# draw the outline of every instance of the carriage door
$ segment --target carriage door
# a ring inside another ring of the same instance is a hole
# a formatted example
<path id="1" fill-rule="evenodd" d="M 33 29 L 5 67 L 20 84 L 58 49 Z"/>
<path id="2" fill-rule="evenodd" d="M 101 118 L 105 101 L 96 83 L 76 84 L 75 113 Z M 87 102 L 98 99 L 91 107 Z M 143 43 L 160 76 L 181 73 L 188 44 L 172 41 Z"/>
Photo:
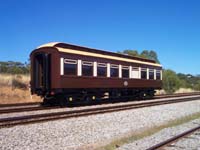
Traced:
<path id="1" fill-rule="evenodd" d="M 51 71 L 50 73 L 51 55 L 49 54 L 44 53 L 40 53 L 35 56 L 35 66 L 34 70 L 35 84 L 36 89 L 41 89 L 45 91 L 48 91 L 46 90 L 50 89 L 50 75 Z"/>

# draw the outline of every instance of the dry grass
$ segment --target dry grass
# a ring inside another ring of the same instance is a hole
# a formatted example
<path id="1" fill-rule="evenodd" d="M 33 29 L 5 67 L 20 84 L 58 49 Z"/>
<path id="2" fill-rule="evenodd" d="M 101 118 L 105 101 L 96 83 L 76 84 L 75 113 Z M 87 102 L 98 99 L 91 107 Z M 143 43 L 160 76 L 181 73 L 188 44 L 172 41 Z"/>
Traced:
<path id="1" fill-rule="evenodd" d="M 176 91 L 174 92 L 177 93 L 185 93 L 198 92 L 194 90 L 193 90 L 190 88 L 181 88 Z M 155 95 L 159 95 L 166 94 L 165 90 L 161 89 L 163 90 L 156 90 L 156 91 Z"/>
<path id="2" fill-rule="evenodd" d="M 182 88 L 178 89 L 175 93 L 186 93 L 195 92 L 195 90 L 193 90 L 190 88 Z"/>
<path id="3" fill-rule="evenodd" d="M 156 90 L 155 96 L 156 95 L 161 95 L 166 94 L 165 90 L 161 89 L 163 90 Z"/>
<path id="4" fill-rule="evenodd" d="M 30 76 L 28 75 L 18 75 L 4 74 L 0 74 L 0 86 L 13 86 L 13 82 L 14 80 L 18 80 L 23 83 L 27 85 L 28 85 L 30 80 Z"/>
<path id="5" fill-rule="evenodd" d="M 36 96 L 31 96 L 30 91 L 28 87 L 29 87 L 30 76 L 28 75 L 14 75 L 4 74 L 0 74 L 0 104 L 20 103 L 29 102 L 36 102 L 41 101 L 41 98 Z"/>

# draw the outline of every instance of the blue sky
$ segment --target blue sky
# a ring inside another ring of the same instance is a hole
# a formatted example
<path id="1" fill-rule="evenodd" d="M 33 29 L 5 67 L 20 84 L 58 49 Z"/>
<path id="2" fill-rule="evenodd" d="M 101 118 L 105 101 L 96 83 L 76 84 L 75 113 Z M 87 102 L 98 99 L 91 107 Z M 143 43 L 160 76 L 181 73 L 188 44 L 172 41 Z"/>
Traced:
<path id="1" fill-rule="evenodd" d="M 199 59 L 200 53 L 200 1 L 196 0 L 109 0 L 1 0 L 0 9 L 0 61 L 5 61 L 10 60 L 23 62 L 27 61 L 30 53 L 33 49 L 40 45 L 48 42 L 57 41 L 81 45 L 115 52 L 121 50 L 128 49 L 132 49 L 140 51 L 145 50 L 155 50 L 158 54 L 160 60 L 164 68 L 176 70 L 176 72 L 200 74 L 200 63 Z"/>

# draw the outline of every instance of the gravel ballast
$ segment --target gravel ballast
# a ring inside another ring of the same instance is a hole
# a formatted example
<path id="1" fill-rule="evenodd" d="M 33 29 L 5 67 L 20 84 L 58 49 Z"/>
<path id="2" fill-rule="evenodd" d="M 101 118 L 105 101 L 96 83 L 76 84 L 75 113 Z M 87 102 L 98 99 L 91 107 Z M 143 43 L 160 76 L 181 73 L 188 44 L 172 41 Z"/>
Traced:
<path id="1" fill-rule="evenodd" d="M 189 136 L 183 139 L 182 139 L 179 141 L 175 143 L 174 143 L 168 147 L 167 148 L 166 150 L 184 150 L 182 149 L 187 150 L 198 150 L 200 148 L 200 144 L 199 140 L 200 142 L 200 138 L 199 134 L 200 136 L 200 131 L 198 131 Z"/>
<path id="2" fill-rule="evenodd" d="M 200 124 L 200 119 L 196 119 L 194 120 L 184 124 L 173 127 L 163 129 L 160 131 L 152 135 L 139 140 L 137 140 L 131 143 L 127 144 L 125 144 L 116 150 L 142 150 L 150 148 L 152 146 L 162 142 L 173 137 L 191 129 L 199 126 Z M 170 145 L 172 145 L 173 146 L 168 146 L 163 149 L 170 150 L 179 150 L 186 149 L 184 150 L 196 149 L 200 147 L 199 139 L 200 139 L 199 135 L 195 135 L 196 133 L 195 133 L 192 135 L 186 137 L 190 137 L 188 138 L 180 139 L 181 140 Z"/>
<path id="3" fill-rule="evenodd" d="M 0 129 L 0 149 L 54 149 L 65 149 L 69 150 L 74 149 L 74 150 L 79 149 L 93 149 L 98 146 L 110 143 L 114 139 L 125 136 L 130 133 L 141 131 L 159 125 L 166 123 L 167 121 L 174 120 L 178 118 L 190 115 L 195 113 L 200 112 L 200 99 L 199 101 L 195 101 L 173 104 L 169 104 L 160 106 L 156 106 L 145 108 L 102 114 L 92 116 L 59 120 L 27 125 L 11 127 L 12 128 L 4 128 Z"/>

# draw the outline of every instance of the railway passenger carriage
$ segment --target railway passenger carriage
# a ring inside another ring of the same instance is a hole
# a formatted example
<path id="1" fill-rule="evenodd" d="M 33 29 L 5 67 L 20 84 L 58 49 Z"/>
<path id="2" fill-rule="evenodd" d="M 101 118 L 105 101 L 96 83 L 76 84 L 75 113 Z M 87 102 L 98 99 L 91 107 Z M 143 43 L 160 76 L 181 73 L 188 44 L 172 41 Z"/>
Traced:
<path id="1" fill-rule="evenodd" d="M 58 103 L 62 105 L 76 101 L 84 101 L 82 102 L 94 101 L 108 97 L 111 99 L 126 97 L 136 98 L 153 97 L 155 89 L 160 89 L 162 84 L 162 69 L 161 65 L 156 63 L 155 61 L 126 55 L 99 50 L 63 43 L 49 43 L 39 47 L 31 53 L 31 90 L 32 94 L 36 94 L 44 97 L 44 103 Z"/>

